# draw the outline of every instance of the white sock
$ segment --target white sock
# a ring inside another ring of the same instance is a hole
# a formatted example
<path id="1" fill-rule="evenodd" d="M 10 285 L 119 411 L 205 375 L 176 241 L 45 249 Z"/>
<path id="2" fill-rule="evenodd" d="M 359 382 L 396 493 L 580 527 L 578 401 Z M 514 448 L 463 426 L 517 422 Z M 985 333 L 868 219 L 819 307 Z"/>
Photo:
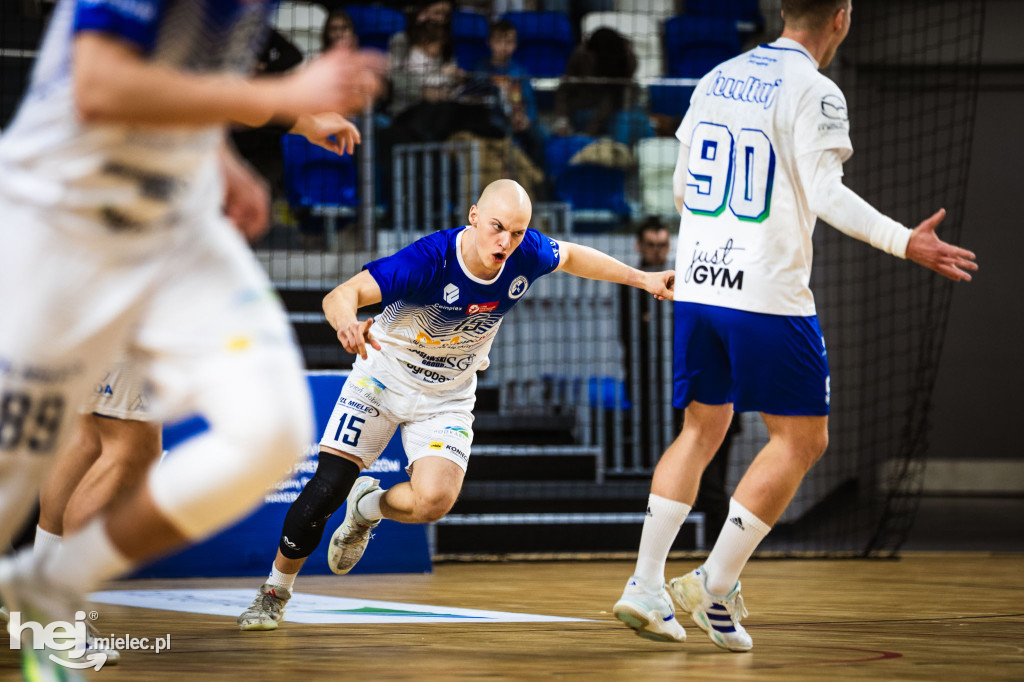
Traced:
<path id="1" fill-rule="evenodd" d="M 267 581 L 272 586 L 286 589 L 291 592 L 298 573 L 284 573 L 278 570 L 275 565 L 274 565 Z"/>
<path id="2" fill-rule="evenodd" d="M 771 529 L 771 528 L 732 497 L 728 517 L 718 538 L 704 565 L 707 573 L 707 588 L 713 595 L 726 596 L 733 590 L 741 572 L 755 549 Z"/>
<path id="3" fill-rule="evenodd" d="M 134 564 L 119 551 L 112 543 L 106 531 L 103 517 L 93 520 L 80 531 L 66 538 L 45 563 L 44 569 L 50 581 L 72 593 L 86 594 L 98 588 L 104 580 L 113 578 L 125 572 Z"/>
<path id="4" fill-rule="evenodd" d="M 60 547 L 62 540 L 62 536 L 48 532 L 37 525 L 36 528 L 33 546 L 33 551 L 41 557 L 48 555 Z"/>
<path id="5" fill-rule="evenodd" d="M 364 495 L 357 503 L 357 511 L 366 520 L 372 522 L 382 519 L 383 515 L 380 509 L 380 501 L 386 492 L 386 490 L 382 489 Z"/>
<path id="6" fill-rule="evenodd" d="M 644 522 L 635 573 L 649 588 L 660 590 L 664 583 L 665 564 L 668 554 L 682 524 L 691 510 L 691 505 L 665 498 L 652 493 L 649 497 L 646 517 Z"/>

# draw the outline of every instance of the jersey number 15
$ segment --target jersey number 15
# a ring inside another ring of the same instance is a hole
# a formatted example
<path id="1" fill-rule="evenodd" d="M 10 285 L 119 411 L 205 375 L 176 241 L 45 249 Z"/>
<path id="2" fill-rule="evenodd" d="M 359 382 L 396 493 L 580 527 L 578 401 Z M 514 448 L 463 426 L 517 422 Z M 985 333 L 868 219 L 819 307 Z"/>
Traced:
<path id="1" fill-rule="evenodd" d="M 762 222 L 769 216 L 776 159 L 771 141 L 763 131 L 743 128 L 735 138 L 725 125 L 702 122 L 696 126 L 692 135 L 688 163 L 687 185 L 684 197 L 684 206 L 695 214 L 719 216 L 727 206 L 736 217 L 744 221 Z"/>

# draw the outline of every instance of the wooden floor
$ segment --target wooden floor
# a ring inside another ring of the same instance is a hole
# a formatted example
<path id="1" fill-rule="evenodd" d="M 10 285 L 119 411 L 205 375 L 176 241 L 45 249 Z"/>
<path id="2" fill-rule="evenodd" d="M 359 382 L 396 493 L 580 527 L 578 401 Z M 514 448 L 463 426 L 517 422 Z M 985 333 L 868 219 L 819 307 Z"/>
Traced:
<path id="1" fill-rule="evenodd" d="M 857 561 L 766 560 L 751 562 L 743 576 L 743 590 L 750 616 L 745 622 L 755 642 L 754 651 L 739 655 L 716 649 L 692 623 L 686 644 L 658 644 L 638 638 L 609 613 L 633 567 L 628 562 L 445 564 L 430 574 L 299 578 L 297 591 L 419 604 L 584 618 L 588 622 L 341 625 L 302 625 L 286 623 L 274 632 L 241 633 L 230 618 L 98 604 L 103 631 L 153 637 L 173 633 L 170 652 L 126 652 L 119 667 L 103 667 L 91 680 L 237 680 L 520 679 L 561 678 L 595 680 L 713 679 L 718 680 L 1024 680 L 1024 555 L 966 555 L 910 555 L 898 561 Z M 121 582 L 120 589 L 258 587 L 259 578 Z M 17 660 L 5 646 L 0 654 L 0 677 L 17 680 Z M 695 561 L 669 563 L 669 576 L 690 571 Z"/>

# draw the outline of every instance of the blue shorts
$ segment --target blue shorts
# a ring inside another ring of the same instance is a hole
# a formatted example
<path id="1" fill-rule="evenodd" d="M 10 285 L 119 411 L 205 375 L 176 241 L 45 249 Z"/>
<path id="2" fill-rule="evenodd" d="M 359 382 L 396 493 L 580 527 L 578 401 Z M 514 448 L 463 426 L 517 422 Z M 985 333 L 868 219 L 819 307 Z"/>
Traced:
<path id="1" fill-rule="evenodd" d="M 823 416 L 829 413 L 830 387 L 828 363 L 824 340 L 816 317 L 771 315 L 687 302 L 676 302 L 674 310 L 675 325 L 674 344 L 674 379 L 673 402 L 677 408 L 684 408 L 692 401 L 713 405 L 732 403 L 737 412 L 756 411 L 774 415 L 796 415 Z"/>

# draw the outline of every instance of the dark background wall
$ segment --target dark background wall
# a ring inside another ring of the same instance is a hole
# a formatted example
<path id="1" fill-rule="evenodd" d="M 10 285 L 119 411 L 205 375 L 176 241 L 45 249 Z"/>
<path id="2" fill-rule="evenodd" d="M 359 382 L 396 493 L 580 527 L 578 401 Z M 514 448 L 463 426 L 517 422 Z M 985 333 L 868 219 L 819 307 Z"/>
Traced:
<path id="1" fill-rule="evenodd" d="M 1024 212 L 1020 206 L 1024 193 L 1024 2 L 1013 0 L 987 0 L 981 85 L 974 131 L 973 154 L 968 181 L 964 245 L 977 253 L 982 270 L 972 283 L 956 287 L 937 383 L 930 435 L 930 460 L 1013 460 L 1018 464 L 1010 469 L 999 467 L 1001 478 L 1015 475 L 1019 490 L 1024 493 L 1024 444 L 1018 436 L 1018 425 L 1024 415 L 1024 360 L 1021 356 L 1024 338 L 1024 277 L 1020 263 L 1024 250 Z"/>

